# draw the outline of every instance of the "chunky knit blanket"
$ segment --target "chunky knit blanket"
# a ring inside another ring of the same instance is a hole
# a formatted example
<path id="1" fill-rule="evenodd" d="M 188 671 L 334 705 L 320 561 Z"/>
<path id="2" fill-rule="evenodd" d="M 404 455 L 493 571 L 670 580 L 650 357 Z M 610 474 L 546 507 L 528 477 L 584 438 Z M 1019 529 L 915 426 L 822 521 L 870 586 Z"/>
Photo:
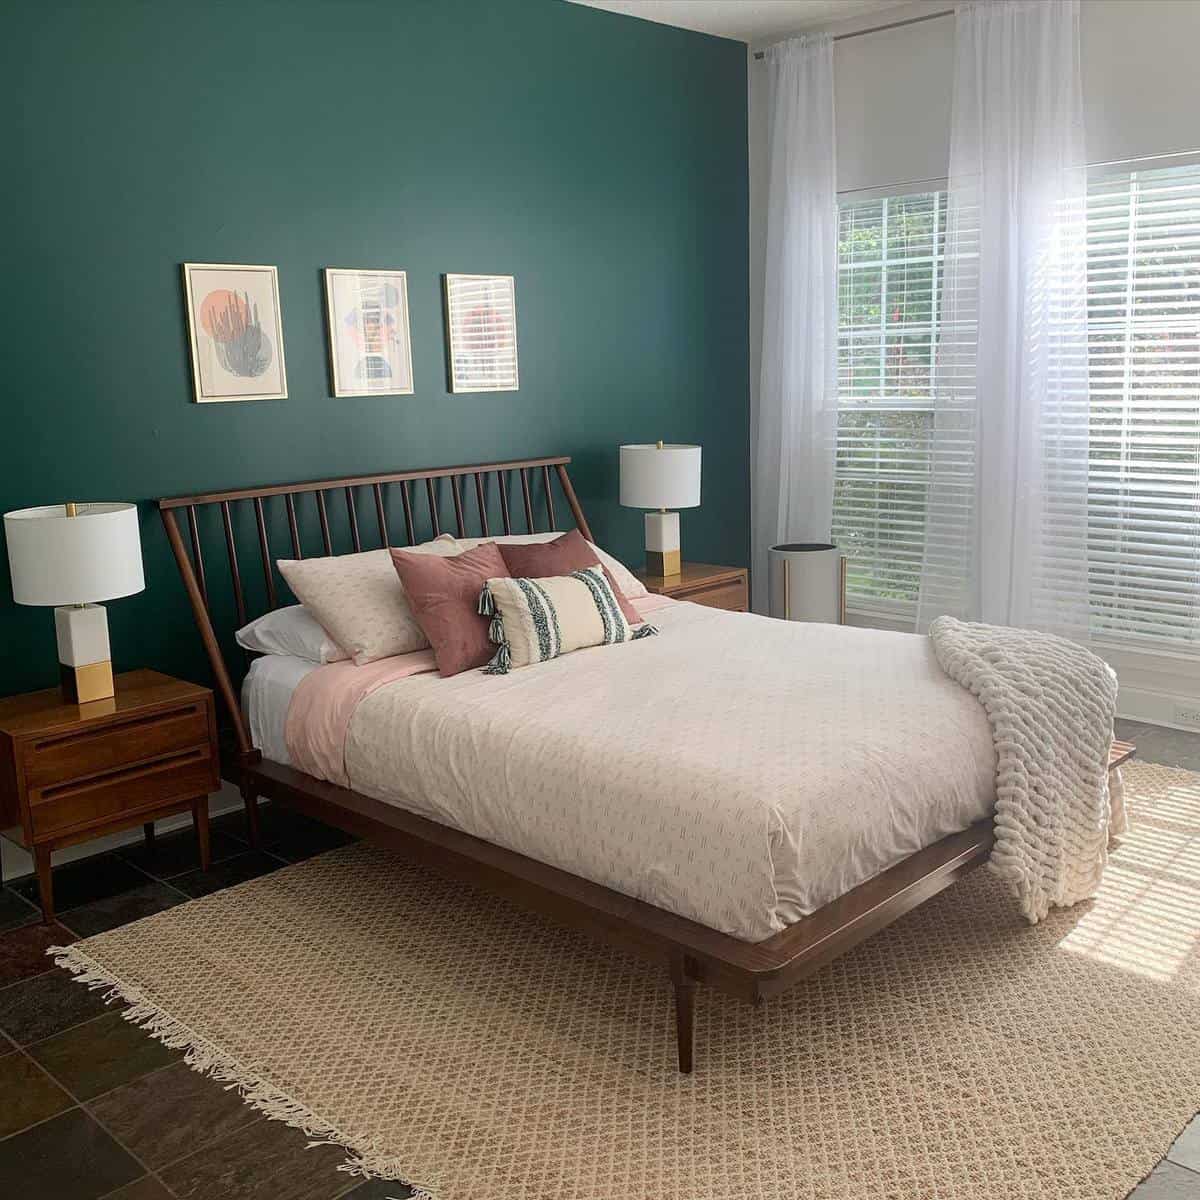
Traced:
<path id="1" fill-rule="evenodd" d="M 1106 861 L 1110 826 L 1108 763 L 1117 691 L 1115 673 L 1101 659 L 1079 645 L 1049 634 L 961 621 L 944 616 L 934 620 L 929 633 L 942 670 L 977 697 L 987 712 L 997 756 L 997 798 L 991 867 L 1012 884 L 1023 913 L 1032 924 L 1044 918 L 1052 906 L 1069 906 L 1096 893 Z"/>

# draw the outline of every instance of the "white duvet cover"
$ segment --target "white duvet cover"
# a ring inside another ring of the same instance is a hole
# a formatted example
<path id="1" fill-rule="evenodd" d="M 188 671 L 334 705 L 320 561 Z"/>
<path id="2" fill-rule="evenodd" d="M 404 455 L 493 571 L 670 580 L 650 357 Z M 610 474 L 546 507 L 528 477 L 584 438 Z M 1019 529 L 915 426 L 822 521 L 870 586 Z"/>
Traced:
<path id="1" fill-rule="evenodd" d="M 351 787 L 751 942 L 764 938 L 933 842 L 992 813 L 996 764 L 988 722 L 978 701 L 941 671 L 926 637 L 845 627 L 786 622 L 679 603 L 652 614 L 661 636 L 576 653 L 499 677 L 471 671 L 447 680 L 432 672 L 386 684 L 357 704 L 346 734 L 345 765 Z"/>

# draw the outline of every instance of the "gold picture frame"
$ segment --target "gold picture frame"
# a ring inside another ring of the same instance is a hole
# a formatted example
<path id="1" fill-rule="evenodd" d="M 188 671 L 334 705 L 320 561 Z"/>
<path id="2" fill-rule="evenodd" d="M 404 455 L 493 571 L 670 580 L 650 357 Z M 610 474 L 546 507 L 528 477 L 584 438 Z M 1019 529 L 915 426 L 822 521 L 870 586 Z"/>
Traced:
<path id="1" fill-rule="evenodd" d="M 195 402 L 206 403 L 282 399 L 288 395 L 277 267 L 267 265 L 182 263 L 182 272 Z"/>
<path id="2" fill-rule="evenodd" d="M 411 395 L 414 391 L 411 338 L 406 271 L 390 269 L 375 270 L 326 267 L 324 271 L 331 385 L 335 397 L 378 395 Z"/>

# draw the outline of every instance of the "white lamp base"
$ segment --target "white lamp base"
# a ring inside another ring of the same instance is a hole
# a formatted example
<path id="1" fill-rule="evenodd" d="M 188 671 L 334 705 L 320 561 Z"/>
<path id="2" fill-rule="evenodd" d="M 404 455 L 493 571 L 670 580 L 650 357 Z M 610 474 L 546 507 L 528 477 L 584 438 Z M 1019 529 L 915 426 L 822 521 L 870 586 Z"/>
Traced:
<path id="1" fill-rule="evenodd" d="M 63 691 L 68 701 L 82 704 L 113 697 L 115 693 L 111 662 L 106 610 L 101 605 L 58 606 L 54 611 Z"/>
<path id="2" fill-rule="evenodd" d="M 645 513 L 645 533 L 647 573 L 659 577 L 679 576 L 681 569 L 679 513 L 662 511 Z"/>

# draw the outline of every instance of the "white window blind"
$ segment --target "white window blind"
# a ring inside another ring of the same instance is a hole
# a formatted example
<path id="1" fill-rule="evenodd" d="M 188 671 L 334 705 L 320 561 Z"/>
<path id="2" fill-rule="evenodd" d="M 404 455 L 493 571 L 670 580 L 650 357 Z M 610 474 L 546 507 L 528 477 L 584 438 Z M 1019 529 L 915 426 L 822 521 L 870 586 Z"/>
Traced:
<path id="1" fill-rule="evenodd" d="M 933 357 L 937 339 L 946 211 L 943 193 L 925 193 L 888 198 L 848 201 L 841 204 L 839 231 L 839 415 L 833 533 L 835 542 L 848 552 L 847 592 L 851 603 L 861 609 L 915 606 L 922 562 L 932 414 Z"/>
<path id="2" fill-rule="evenodd" d="M 1088 219 L 1090 447 L 1089 494 L 1089 585 L 1095 636 L 1134 640 L 1186 651 L 1200 648 L 1200 165 L 1097 176 L 1089 187 Z"/>
<path id="3" fill-rule="evenodd" d="M 1088 355 L 1090 407 L 1088 575 L 1092 628 L 1096 638 L 1188 653 L 1200 651 L 1200 165 L 1100 174 L 1090 183 L 1088 207 Z M 912 612 L 919 589 L 928 481 L 934 357 L 938 341 L 946 207 L 944 193 L 843 201 L 839 229 L 839 417 L 833 539 L 852 556 L 847 579 L 851 606 Z"/>

